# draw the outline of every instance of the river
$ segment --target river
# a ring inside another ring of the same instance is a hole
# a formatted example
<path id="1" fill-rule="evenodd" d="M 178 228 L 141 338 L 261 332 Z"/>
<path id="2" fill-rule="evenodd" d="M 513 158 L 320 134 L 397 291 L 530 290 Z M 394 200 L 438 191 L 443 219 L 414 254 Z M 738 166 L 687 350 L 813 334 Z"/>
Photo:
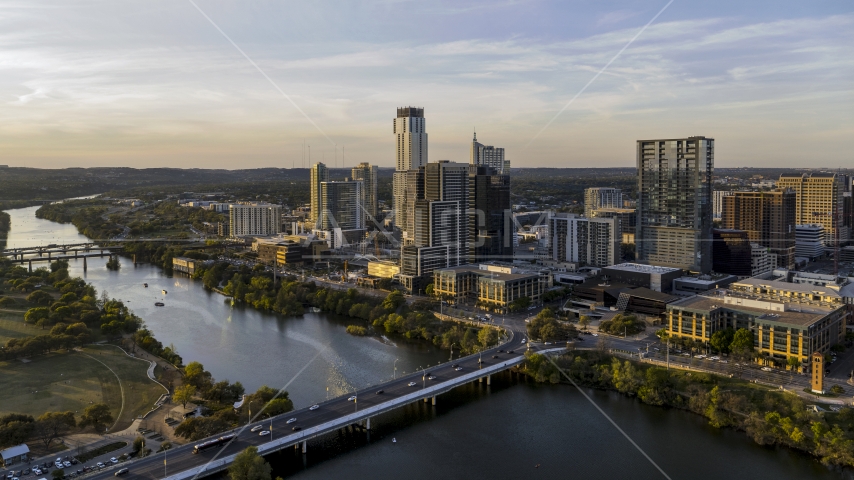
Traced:
<path id="1" fill-rule="evenodd" d="M 474 383 L 440 396 L 436 407 L 416 403 L 373 419 L 371 436 L 346 430 L 310 442 L 307 456 L 288 450 L 269 456 L 275 475 L 309 479 L 332 478 L 525 478 L 535 475 L 550 475 L 554 478 L 665 478 L 615 427 L 574 388 L 563 385 L 538 385 L 507 373 L 495 378 L 491 387 Z M 148 265 L 134 266 L 124 259 L 120 272 L 107 271 L 101 260 L 90 260 L 87 273 L 82 271 L 82 262 L 70 262 L 70 274 L 83 277 L 98 289 L 125 301 L 163 343 L 173 345 L 186 362 L 198 360 L 218 379 L 240 380 L 249 392 L 264 384 L 287 388 L 297 407 L 391 378 L 395 362 L 399 373 L 448 360 L 448 353 L 425 343 L 348 335 L 344 330 L 351 320 L 333 315 L 309 313 L 300 318 L 288 318 L 231 305 L 219 295 L 205 291 L 200 282 L 182 277 L 167 277 L 160 268 Z M 853 474 L 832 471 L 805 455 L 785 449 L 760 447 L 740 432 L 710 428 L 702 417 L 676 410 L 652 407 L 614 393 L 584 390 L 670 477 L 715 480 L 728 478 L 773 479 L 854 479 Z M 34 218 L 35 207 L 8 211 L 12 221 L 8 247 L 87 241 L 73 227 Z M 153 302 L 163 299 L 165 307 L 154 307 Z"/>

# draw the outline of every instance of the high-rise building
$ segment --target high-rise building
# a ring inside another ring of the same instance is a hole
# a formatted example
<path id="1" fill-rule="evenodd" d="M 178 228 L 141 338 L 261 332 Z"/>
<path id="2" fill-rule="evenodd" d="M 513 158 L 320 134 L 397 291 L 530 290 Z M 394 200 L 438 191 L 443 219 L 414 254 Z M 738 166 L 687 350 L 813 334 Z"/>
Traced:
<path id="1" fill-rule="evenodd" d="M 263 236 L 276 235 L 281 233 L 281 218 L 282 208 L 280 205 L 276 205 L 265 203 L 251 203 L 249 204 L 231 204 L 229 207 L 229 225 L 228 229 L 230 237 L 257 236 Z"/>
<path id="2" fill-rule="evenodd" d="M 490 167 L 499 174 L 509 174 L 510 164 L 509 160 L 505 160 L 505 153 L 504 148 L 481 144 L 477 140 L 475 131 L 470 150 L 470 165 L 486 166 Z"/>
<path id="3" fill-rule="evenodd" d="M 416 170 L 427 163 L 428 155 L 428 141 L 423 108 L 409 107 L 399 107 L 397 111 L 397 116 L 394 121 L 393 133 L 396 137 L 396 163 L 393 181 L 394 220 L 397 225 L 406 225 L 406 212 L 404 208 L 407 181 L 406 172 L 412 170 Z"/>
<path id="4" fill-rule="evenodd" d="M 468 216 L 469 165 L 442 160 L 425 165 L 416 170 L 410 170 L 407 175 L 404 203 L 407 213 L 401 257 L 401 281 L 407 289 L 417 290 L 420 284 L 429 281 L 435 268 L 444 268 L 465 263 L 467 256 Z"/>
<path id="5" fill-rule="evenodd" d="M 363 183 L 358 180 L 346 180 L 342 181 L 326 181 L 320 183 L 320 196 L 319 229 L 326 230 L 337 228 L 344 230 L 356 230 L 364 228 L 364 218 L 361 204 Z"/>
<path id="6" fill-rule="evenodd" d="M 364 197 L 362 203 L 366 218 L 365 225 L 369 227 L 380 221 L 376 219 L 378 210 L 377 207 L 378 202 L 377 191 L 378 168 L 367 163 L 361 163 L 352 169 L 352 176 L 353 180 L 361 180 L 363 184 L 362 192 Z"/>
<path id="7" fill-rule="evenodd" d="M 721 220 L 722 216 L 723 208 L 723 198 L 726 196 L 732 195 L 733 191 L 721 190 L 713 190 L 713 220 Z"/>
<path id="8" fill-rule="evenodd" d="M 795 221 L 797 225 L 819 224 L 824 227 L 826 246 L 836 245 L 837 237 L 840 242 L 846 242 L 848 238 L 848 229 L 842 225 L 843 195 L 845 188 L 843 176 L 834 173 L 820 172 L 813 173 L 802 173 L 782 174 L 778 182 L 778 188 L 792 188 L 796 194 L 796 206 Z"/>
<path id="9" fill-rule="evenodd" d="M 321 192 L 320 183 L 328 181 L 329 172 L 325 164 L 318 162 L 311 167 L 310 172 L 310 206 L 311 208 L 308 219 L 311 224 L 316 227 L 319 219 L 321 206 Z"/>
<path id="10" fill-rule="evenodd" d="M 317 228 L 315 232 L 319 237 L 326 240 L 329 247 L 334 249 L 358 241 L 364 237 L 364 215 L 361 203 L 363 196 L 362 192 L 363 184 L 361 180 L 346 180 L 342 181 L 326 181 L 320 183 L 320 208 Z"/>
<path id="11" fill-rule="evenodd" d="M 747 232 L 750 242 L 757 243 L 769 249 L 779 262 L 775 267 L 790 269 L 794 268 L 795 246 L 795 192 L 790 189 L 764 192 L 738 191 L 722 197 L 722 228 L 740 230 Z"/>
<path id="12" fill-rule="evenodd" d="M 819 224 L 796 225 L 796 242 L 795 255 L 798 257 L 813 259 L 820 257 L 825 254 L 826 238 L 826 232 L 823 225 Z"/>
<path id="13" fill-rule="evenodd" d="M 511 262 L 513 258 L 513 241 L 515 230 L 511 216 L 510 183 L 509 175 L 496 174 L 492 168 L 484 166 L 469 165 L 468 208 L 469 213 L 468 228 L 468 263 L 478 263 L 486 261 L 502 261 Z"/>
<path id="14" fill-rule="evenodd" d="M 594 216 L 593 212 L 598 209 L 609 208 L 623 208 L 623 202 L 622 193 L 621 189 L 607 187 L 598 187 L 594 188 L 589 188 L 585 189 L 585 197 L 584 202 L 585 216 L 590 217 Z"/>
<path id="15" fill-rule="evenodd" d="M 621 244 L 620 221 L 615 218 L 592 218 L 582 217 L 572 214 L 556 214 L 549 219 L 549 246 L 551 250 L 551 259 L 557 262 L 568 262 L 575 263 L 580 267 L 585 266 L 604 267 L 617 264 L 620 258 L 621 250 Z"/>
<path id="16" fill-rule="evenodd" d="M 717 273 L 722 273 L 744 277 L 752 276 L 752 265 L 751 267 L 752 251 L 750 241 L 747 232 L 742 230 L 730 229 L 713 229 L 712 234 L 713 246 L 712 250 L 713 256 L 713 270 Z"/>
<path id="17" fill-rule="evenodd" d="M 756 243 L 751 243 L 751 276 L 759 276 L 770 272 L 776 267 L 776 261 L 775 256 L 768 248 Z"/>
<path id="18" fill-rule="evenodd" d="M 642 140 L 637 141 L 638 195 L 638 221 L 636 237 L 638 260 L 645 263 L 707 273 L 712 269 L 711 240 L 712 214 L 711 181 L 714 165 L 714 140 L 701 136 L 680 139 Z"/>

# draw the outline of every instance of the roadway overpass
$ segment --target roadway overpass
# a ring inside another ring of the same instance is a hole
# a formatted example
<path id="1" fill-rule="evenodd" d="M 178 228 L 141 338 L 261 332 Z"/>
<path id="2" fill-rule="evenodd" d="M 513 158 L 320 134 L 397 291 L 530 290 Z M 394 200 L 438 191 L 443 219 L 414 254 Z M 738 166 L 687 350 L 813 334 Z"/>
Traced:
<path id="1" fill-rule="evenodd" d="M 418 401 L 437 403 L 437 396 L 463 384 L 476 381 L 490 383 L 491 375 L 523 363 L 526 346 L 521 342 L 522 336 L 511 332 L 510 340 L 505 344 L 477 354 L 427 369 L 427 373 L 435 376 L 435 380 L 429 380 L 419 372 L 320 403 L 316 411 L 305 408 L 251 424 L 231 432 L 236 434 L 236 438 L 223 447 L 216 447 L 193 455 L 193 446 L 202 440 L 171 449 L 165 455 L 166 462 L 164 466 L 164 454 L 153 454 L 148 457 L 118 464 L 86 475 L 87 479 L 105 479 L 112 476 L 120 468 L 129 468 L 126 479 L 158 479 L 183 480 L 210 475 L 227 469 L 237 454 L 249 446 L 256 446 L 262 456 L 289 447 L 300 448 L 305 454 L 308 440 L 363 422 L 365 428 L 370 429 L 372 417 Z M 250 432 L 250 427 L 259 425 L 273 433 L 262 437 L 256 432 Z M 564 350 L 563 346 L 546 350 L 531 347 L 542 352 Z M 357 402 L 347 401 L 350 395 L 357 395 Z M 297 418 L 296 422 L 286 423 L 290 418 Z M 452 365 L 457 365 L 462 369 L 458 372 Z M 292 429 L 296 426 L 301 427 L 297 432 Z"/>

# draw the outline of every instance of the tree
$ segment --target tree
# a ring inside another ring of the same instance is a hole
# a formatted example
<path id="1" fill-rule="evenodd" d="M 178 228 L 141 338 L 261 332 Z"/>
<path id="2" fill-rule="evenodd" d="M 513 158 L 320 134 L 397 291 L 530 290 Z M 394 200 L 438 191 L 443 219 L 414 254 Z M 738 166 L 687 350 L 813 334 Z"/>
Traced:
<path id="1" fill-rule="evenodd" d="M 50 315 L 50 310 L 46 307 L 35 307 L 37 308 L 32 308 L 27 311 L 24 316 L 24 322 L 32 324 L 37 324 L 41 320 L 47 320 Z"/>
<path id="2" fill-rule="evenodd" d="M 833 385 L 830 389 L 830 393 L 837 395 L 841 395 L 845 393 L 844 388 L 839 385 Z"/>
<path id="3" fill-rule="evenodd" d="M 79 423 L 80 428 L 84 428 L 88 426 L 92 426 L 98 432 L 102 431 L 106 424 L 114 422 L 108 405 L 100 403 L 87 406 Z"/>
<path id="4" fill-rule="evenodd" d="M 28 302 L 41 305 L 48 305 L 52 302 L 53 298 L 50 294 L 41 290 L 37 290 L 27 295 L 26 299 Z"/>
<path id="5" fill-rule="evenodd" d="M 432 282 L 425 287 L 425 294 L 428 296 L 433 296 L 434 292 L 434 285 Z"/>
<path id="6" fill-rule="evenodd" d="M 72 428 L 76 426 L 76 420 L 72 411 L 64 412 L 47 412 L 40 416 L 36 421 L 35 430 L 40 440 L 44 443 L 45 449 L 48 449 L 53 440 L 57 439 Z"/>
<path id="7" fill-rule="evenodd" d="M 51 472 L 51 474 L 53 479 L 58 480 L 62 479 L 66 476 L 63 469 L 56 469 Z"/>
<path id="8" fill-rule="evenodd" d="M 145 439 L 141 436 L 137 436 L 134 440 L 132 444 L 132 453 L 135 455 L 142 451 L 143 447 L 144 449 Z"/>
<path id="9" fill-rule="evenodd" d="M 726 329 L 717 331 L 711 336 L 710 345 L 716 350 L 721 353 L 728 352 L 734 336 L 734 331 L 730 328 Z"/>
<path id="10" fill-rule="evenodd" d="M 230 480 L 271 480 L 271 466 L 257 453 L 258 449 L 254 446 L 250 446 L 237 455 L 229 469 L 229 476 Z"/>
<path id="11" fill-rule="evenodd" d="M 498 333 L 494 328 L 490 328 L 482 328 L 478 333 L 478 340 L 481 345 L 485 348 L 489 347 L 491 344 L 495 343 L 498 339 Z"/>
<path id="12" fill-rule="evenodd" d="M 196 387 L 193 385 L 188 383 L 183 385 L 176 388 L 173 394 L 173 399 L 177 402 L 182 404 L 182 408 L 186 408 L 186 404 L 191 401 L 196 392 Z"/>
<path id="13" fill-rule="evenodd" d="M 288 412 L 293 410 L 293 403 L 287 396 L 287 391 L 285 394 L 267 403 L 263 411 L 264 416 L 270 417 Z"/>
<path id="14" fill-rule="evenodd" d="M 800 367 L 801 363 L 797 357 L 787 357 L 787 364 L 792 370 L 797 369 Z"/>
<path id="15" fill-rule="evenodd" d="M 581 315 L 579 319 L 579 325 L 581 325 L 584 330 L 586 330 L 590 323 L 590 319 L 589 317 L 585 315 Z"/>
<path id="16" fill-rule="evenodd" d="M 731 352 L 736 355 L 742 357 L 748 356 L 753 352 L 754 346 L 754 336 L 752 332 L 745 328 L 739 328 L 734 334 L 729 347 Z"/>

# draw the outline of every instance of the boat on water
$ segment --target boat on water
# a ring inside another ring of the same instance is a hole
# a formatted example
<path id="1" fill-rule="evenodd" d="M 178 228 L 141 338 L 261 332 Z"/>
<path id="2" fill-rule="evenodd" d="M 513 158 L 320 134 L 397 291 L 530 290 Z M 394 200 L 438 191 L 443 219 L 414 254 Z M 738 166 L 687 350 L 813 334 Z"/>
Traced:
<path id="1" fill-rule="evenodd" d="M 165 289 L 163 290 L 162 291 L 162 292 L 165 296 L 167 293 L 167 291 Z"/>
<path id="2" fill-rule="evenodd" d="M 393 437 L 392 442 L 395 443 L 396 443 L 396 438 Z"/>
<path id="3" fill-rule="evenodd" d="M 143 284 L 145 288 L 148 288 L 148 284 L 146 283 Z"/>
<path id="4" fill-rule="evenodd" d="M 153 305 L 160 307 L 164 306 L 166 305 L 162 302 L 155 302 L 155 304 Z"/>

